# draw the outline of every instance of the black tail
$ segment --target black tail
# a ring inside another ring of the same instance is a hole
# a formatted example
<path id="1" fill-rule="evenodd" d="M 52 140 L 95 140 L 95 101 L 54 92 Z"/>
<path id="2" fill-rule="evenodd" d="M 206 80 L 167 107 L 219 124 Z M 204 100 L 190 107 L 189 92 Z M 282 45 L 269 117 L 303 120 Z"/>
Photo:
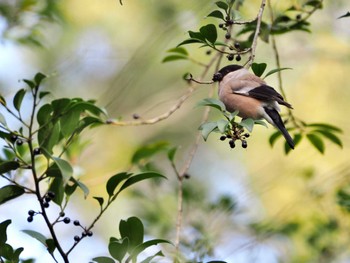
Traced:
<path id="1" fill-rule="evenodd" d="M 269 116 L 272 120 L 276 127 L 281 131 L 287 142 L 289 146 L 294 150 L 295 144 L 293 140 L 290 135 L 286 129 L 282 120 L 277 110 L 265 107 L 264 106 L 265 111 Z"/>

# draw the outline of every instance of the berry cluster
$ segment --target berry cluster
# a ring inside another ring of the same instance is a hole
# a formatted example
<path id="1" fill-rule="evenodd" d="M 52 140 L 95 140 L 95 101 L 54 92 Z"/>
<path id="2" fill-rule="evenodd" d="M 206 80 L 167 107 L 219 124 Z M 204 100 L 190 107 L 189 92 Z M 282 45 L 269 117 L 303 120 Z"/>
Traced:
<path id="1" fill-rule="evenodd" d="M 19 138 L 16 134 L 11 134 L 10 139 L 10 140 L 12 143 L 17 145 L 18 146 L 24 145 L 23 144 L 23 140 Z"/>
<path id="2" fill-rule="evenodd" d="M 223 134 L 220 138 L 221 141 L 226 141 L 224 140 L 229 139 L 229 144 L 230 148 L 234 149 L 236 145 L 236 141 L 240 139 L 242 148 L 247 148 L 248 145 L 246 139 L 250 137 L 250 134 L 248 133 L 244 133 L 244 129 L 235 127 L 233 129 L 229 131 L 224 135 Z"/>
<path id="3" fill-rule="evenodd" d="M 233 46 L 231 44 L 230 49 L 231 50 L 236 50 L 236 56 L 235 55 L 235 53 L 230 53 L 227 55 L 227 59 L 230 61 L 234 60 L 234 58 L 237 60 L 235 61 L 240 61 L 241 59 L 240 51 L 241 51 L 240 43 L 239 42 L 235 42 Z M 226 31 L 225 37 L 227 40 L 231 39 L 231 34 L 229 30 L 230 26 L 231 26 L 235 23 L 233 21 L 230 17 L 226 17 L 225 23 L 220 23 L 218 27 Z"/>

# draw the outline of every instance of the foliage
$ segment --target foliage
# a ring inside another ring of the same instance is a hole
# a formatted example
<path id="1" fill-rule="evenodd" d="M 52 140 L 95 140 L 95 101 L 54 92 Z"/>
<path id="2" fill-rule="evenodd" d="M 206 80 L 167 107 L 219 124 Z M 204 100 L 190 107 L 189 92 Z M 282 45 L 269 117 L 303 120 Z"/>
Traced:
<path id="1" fill-rule="evenodd" d="M 45 100 L 50 93 L 41 89 L 42 83 L 47 77 L 41 73 L 37 73 L 32 80 L 24 79 L 23 81 L 28 87 L 18 90 L 13 98 L 11 103 L 1 96 L 1 107 L 7 111 L 7 116 L 1 114 L 0 137 L 5 144 L 3 148 L 3 158 L 0 163 L 0 169 L 1 177 L 7 180 L 8 184 L 0 188 L 0 205 L 26 194 L 31 194 L 36 196 L 40 206 L 40 211 L 28 210 L 28 223 L 32 222 L 37 215 L 43 217 L 51 236 L 47 237 L 41 233 L 34 230 L 23 230 L 23 232 L 40 242 L 46 247 L 48 252 L 56 262 L 57 253 L 59 254 L 64 262 L 69 262 L 68 258 L 70 253 L 84 238 L 92 236 L 92 229 L 107 209 L 125 189 L 142 181 L 154 178 L 166 178 L 161 174 L 149 171 L 138 173 L 121 172 L 111 177 L 106 183 L 107 201 L 102 197 L 94 197 L 100 205 L 100 210 L 89 226 L 82 226 L 78 220 L 74 220 L 73 224 L 83 229 L 83 234 L 72 237 L 75 241 L 71 248 L 65 251 L 62 246 L 55 229 L 56 224 L 69 224 L 72 220 L 64 214 L 71 196 L 75 193 L 76 189 L 80 189 L 86 198 L 89 193 L 88 187 L 75 177 L 73 167 L 69 159 L 70 146 L 77 141 L 84 130 L 104 124 L 107 116 L 105 110 L 97 106 L 93 100 L 84 100 L 80 98 L 65 98 L 55 99 L 48 102 Z M 158 239 L 143 242 L 138 242 L 143 236 L 143 227 L 141 222 L 138 218 L 134 217 L 120 223 L 120 229 L 124 242 L 128 242 L 126 246 L 130 254 L 126 262 L 135 261 L 139 253 L 150 246 L 169 241 Z M 1 244 L 0 259 L 18 263 L 23 248 L 14 249 L 7 243 L 6 230 L 11 221 L 7 220 L 1 223 Z M 55 220 L 49 218 L 47 211 L 53 203 L 59 207 L 60 211 Z M 31 100 L 30 116 L 28 121 L 23 117 L 24 107 L 23 100 Z M 15 130 L 7 123 L 14 123 L 8 119 L 15 119 L 22 125 Z M 125 253 L 112 242 L 112 253 Z M 34 183 L 20 180 L 24 175 Z M 154 256 L 161 256 L 161 251 Z M 141 226 L 135 229 L 134 224 Z M 27 170 L 31 173 L 23 173 Z"/>

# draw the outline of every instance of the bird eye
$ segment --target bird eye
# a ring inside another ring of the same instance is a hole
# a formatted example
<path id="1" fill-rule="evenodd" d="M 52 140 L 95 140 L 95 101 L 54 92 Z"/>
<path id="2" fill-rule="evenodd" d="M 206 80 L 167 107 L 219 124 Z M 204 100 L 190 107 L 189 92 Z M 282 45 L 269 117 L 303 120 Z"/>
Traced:
<path id="1" fill-rule="evenodd" d="M 213 76 L 213 79 L 212 79 L 214 82 L 219 81 L 221 81 L 223 78 L 222 74 L 218 72 L 219 73 L 215 73 Z"/>

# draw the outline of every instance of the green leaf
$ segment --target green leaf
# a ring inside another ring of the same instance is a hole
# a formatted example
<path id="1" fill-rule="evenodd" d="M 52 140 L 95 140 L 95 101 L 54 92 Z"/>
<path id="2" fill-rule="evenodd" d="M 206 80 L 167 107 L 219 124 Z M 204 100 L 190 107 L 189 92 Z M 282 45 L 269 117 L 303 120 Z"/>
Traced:
<path id="1" fill-rule="evenodd" d="M 162 239 L 154 239 L 145 242 L 139 245 L 134 249 L 129 257 L 129 261 L 131 259 L 136 259 L 138 255 L 146 249 L 151 246 L 157 245 L 161 243 L 165 243 L 172 244 L 170 241 Z"/>
<path id="2" fill-rule="evenodd" d="M 203 123 L 199 128 L 200 131 L 201 129 L 201 133 L 204 140 L 206 141 L 211 132 L 213 132 L 217 127 L 217 123 L 215 122 L 206 122 L 208 123 Z"/>
<path id="3" fill-rule="evenodd" d="M 3 244 L 0 248 L 0 258 L 2 258 L 3 256 L 3 258 L 11 260 L 13 256 L 14 252 L 14 251 L 11 245 L 7 244 Z M 5 262 L 7 263 L 7 261 Z"/>
<path id="4" fill-rule="evenodd" d="M 4 106 L 8 105 L 7 104 L 5 99 L 1 94 L 0 97 L 0 104 Z"/>
<path id="5" fill-rule="evenodd" d="M 187 39 L 178 44 L 177 47 L 179 47 L 183 45 L 191 44 L 196 43 L 206 43 L 202 40 L 192 38 L 188 39 Z"/>
<path id="6" fill-rule="evenodd" d="M 176 53 L 184 55 L 184 56 L 188 56 L 188 53 L 186 49 L 182 47 L 174 47 L 176 48 L 172 48 L 166 51 L 169 53 Z"/>
<path id="7" fill-rule="evenodd" d="M 64 196 L 64 186 L 63 181 L 61 176 L 59 177 L 55 177 L 51 182 L 48 190 L 54 193 L 55 193 L 55 195 L 53 199 L 52 199 L 54 203 L 55 203 L 60 206 L 62 204 Z"/>
<path id="8" fill-rule="evenodd" d="M 154 258 L 158 256 L 164 257 L 164 253 L 163 255 L 162 251 L 158 251 L 157 253 L 152 256 L 147 257 L 147 258 L 140 262 L 143 263 L 151 263 Z"/>
<path id="9" fill-rule="evenodd" d="M 47 239 L 44 235 L 38 232 L 31 230 L 22 230 L 22 232 L 26 233 L 26 234 L 35 239 L 41 243 L 46 247 L 47 247 L 46 241 Z"/>
<path id="10" fill-rule="evenodd" d="M 75 182 L 73 183 L 76 184 L 83 192 L 85 200 L 89 194 L 89 189 L 85 184 L 78 180 L 77 180 L 73 177 L 71 177 L 70 180 L 71 181 Z"/>
<path id="11" fill-rule="evenodd" d="M 123 184 L 118 192 L 118 194 L 125 189 L 130 186 L 141 181 L 153 178 L 165 178 L 166 180 L 166 177 L 158 173 L 154 172 L 143 172 L 145 173 L 141 173 L 134 175 L 125 181 L 125 183 Z"/>
<path id="12" fill-rule="evenodd" d="M 300 133 L 298 133 L 294 135 L 293 140 L 295 144 L 295 146 L 299 144 L 301 142 L 302 138 L 302 134 Z"/>
<path id="13" fill-rule="evenodd" d="M 187 56 L 179 55 L 168 55 L 170 56 L 166 56 L 162 61 L 162 63 L 173 61 L 178 60 L 187 60 L 188 58 Z"/>
<path id="14" fill-rule="evenodd" d="M 214 44 L 217 39 L 217 30 L 214 24 L 209 24 L 200 28 L 200 32 L 210 43 Z"/>
<path id="15" fill-rule="evenodd" d="M 119 229 L 120 233 L 122 239 L 126 239 L 129 241 L 128 252 L 130 252 L 137 246 L 141 244 L 142 244 L 144 236 L 144 227 L 140 219 L 136 217 L 131 217 L 126 220 L 121 220 L 119 225 Z"/>
<path id="16" fill-rule="evenodd" d="M 107 192 L 109 196 L 113 196 L 115 190 L 120 183 L 128 178 L 132 175 L 131 173 L 121 172 L 123 173 L 119 173 L 113 176 L 107 181 L 106 188 Z"/>
<path id="17" fill-rule="evenodd" d="M 239 124 L 240 125 L 246 129 L 250 132 L 252 132 L 254 125 L 254 120 L 250 118 L 245 118 L 247 119 L 243 119 Z"/>
<path id="18" fill-rule="evenodd" d="M 313 127 L 324 130 L 328 130 L 332 131 L 339 132 L 341 133 L 342 131 L 341 129 L 335 126 L 329 124 L 321 123 L 311 123 L 313 124 L 308 124 L 305 126 L 309 127 Z"/>
<path id="19" fill-rule="evenodd" d="M 142 146 L 138 149 L 136 150 L 131 159 L 132 164 L 136 164 L 140 162 L 142 160 L 147 159 L 162 151 L 167 150 L 169 146 L 169 143 L 164 141 L 160 141 L 152 144 L 149 144 Z"/>
<path id="20" fill-rule="evenodd" d="M 39 73 L 36 74 L 34 78 L 34 79 L 36 86 L 39 86 L 41 84 L 42 80 L 46 78 L 47 76 L 39 72 Z"/>
<path id="21" fill-rule="evenodd" d="M 347 13 L 343 15 L 338 17 L 337 19 L 345 18 L 346 17 L 350 17 L 350 12 L 348 11 Z"/>
<path id="22" fill-rule="evenodd" d="M 206 39 L 204 35 L 200 32 L 190 31 L 188 31 L 188 33 L 191 39 L 195 39 L 199 40 L 203 43 L 206 43 L 205 39 Z"/>
<path id="23" fill-rule="evenodd" d="M 129 240 L 128 238 L 124 238 L 121 240 L 115 240 L 111 238 L 109 242 L 108 249 L 111 256 L 119 262 L 123 262 L 122 261 L 126 254 L 128 250 L 129 244 Z"/>
<path id="24" fill-rule="evenodd" d="M 306 136 L 309 141 L 319 152 L 323 154 L 325 149 L 324 144 L 322 140 L 321 138 L 320 140 L 320 137 L 312 133 L 308 134 Z"/>
<path id="25" fill-rule="evenodd" d="M 56 163 L 57 167 L 60 169 L 62 176 L 63 180 L 63 184 L 66 185 L 66 184 L 73 175 L 73 169 L 69 162 L 68 162 L 65 160 L 58 157 L 51 156 L 52 160 Z"/>
<path id="26" fill-rule="evenodd" d="M 177 150 L 177 147 L 172 147 L 174 148 L 169 149 L 168 154 L 168 159 L 172 162 L 174 162 L 174 158 Z"/>
<path id="27" fill-rule="evenodd" d="M 262 75 L 264 72 L 267 66 L 267 64 L 265 63 L 253 63 L 252 65 L 252 69 L 255 75 L 259 77 L 262 76 Z"/>
<path id="28" fill-rule="evenodd" d="M 264 79 L 270 75 L 271 75 L 280 71 L 287 70 L 289 69 L 292 70 L 292 68 L 278 68 L 276 69 L 270 70 L 264 77 Z"/>
<path id="29" fill-rule="evenodd" d="M 3 114 L 0 113 L 0 124 L 4 124 L 2 125 L 7 126 L 6 120 Z M 1 97 L 0 99 L 1 100 Z M 0 103 L 1 105 L 1 102 Z"/>
<path id="30" fill-rule="evenodd" d="M 13 102 L 13 104 L 16 110 L 19 111 L 20 111 L 21 105 L 24 97 L 26 93 L 26 90 L 25 89 L 21 89 L 19 90 L 18 90 L 14 97 Z"/>
<path id="31" fill-rule="evenodd" d="M 19 164 L 18 162 L 14 161 L 10 161 L 8 162 L 4 162 L 0 164 L 0 174 L 4 174 L 13 170 L 14 170 L 18 169 L 20 165 Z"/>
<path id="32" fill-rule="evenodd" d="M 48 252 L 52 255 L 54 252 L 56 248 L 56 247 L 55 243 L 53 239 L 48 239 L 45 241 Z"/>
<path id="33" fill-rule="evenodd" d="M 92 197 L 97 200 L 101 208 L 103 207 L 104 199 L 103 197 Z"/>
<path id="34" fill-rule="evenodd" d="M 39 99 L 41 99 L 50 94 L 52 92 L 47 91 L 43 91 L 39 93 Z"/>
<path id="35" fill-rule="evenodd" d="M 35 83 L 32 81 L 31 80 L 23 79 L 23 83 L 24 82 L 32 89 L 36 88 L 35 87 Z"/>
<path id="36" fill-rule="evenodd" d="M 314 7 L 318 7 L 319 5 L 321 8 L 322 2 L 319 0 L 309 0 L 311 1 L 307 1 L 304 5 L 304 6 L 307 5 Z"/>
<path id="37" fill-rule="evenodd" d="M 92 259 L 94 261 L 98 263 L 115 263 L 115 262 L 112 258 L 106 257 L 96 257 Z"/>
<path id="38" fill-rule="evenodd" d="M 40 126 L 44 125 L 50 121 L 52 117 L 51 114 L 53 110 L 52 106 L 49 104 L 44 104 L 39 110 L 37 114 L 37 120 Z"/>
<path id="39" fill-rule="evenodd" d="M 83 110 L 76 109 L 78 110 L 70 110 L 68 113 L 61 116 L 60 121 L 61 132 L 65 138 L 67 138 L 71 136 L 77 128 L 82 111 Z"/>
<path id="40" fill-rule="evenodd" d="M 221 133 L 225 133 L 227 129 L 227 128 L 229 125 L 229 121 L 225 119 L 219 119 L 221 120 L 217 121 L 217 126 L 219 130 Z"/>
<path id="41" fill-rule="evenodd" d="M 12 222 L 9 218 L 8 220 L 6 220 L 0 223 L 0 247 L 4 245 L 6 243 L 7 239 L 7 228 L 11 223 Z"/>
<path id="42" fill-rule="evenodd" d="M 202 100 L 197 103 L 197 106 L 208 106 L 213 107 L 223 112 L 224 111 L 226 111 L 226 108 L 223 102 L 219 100 L 212 98 L 207 98 Z"/>
<path id="43" fill-rule="evenodd" d="M 209 15 L 208 13 L 207 17 L 213 17 L 218 18 L 224 20 L 224 16 L 221 11 L 217 10 L 212 11 Z"/>
<path id="44" fill-rule="evenodd" d="M 336 144 L 342 148 L 343 146 L 342 142 L 341 141 L 338 136 L 327 130 L 314 130 L 311 132 L 315 133 L 314 132 L 318 133 L 322 135 L 326 138 L 328 139 L 335 144 Z"/>
<path id="45" fill-rule="evenodd" d="M 0 189 L 0 205 L 6 202 L 16 198 L 20 196 L 25 193 L 24 189 L 23 188 L 16 185 L 7 185 L 1 188 Z"/>
<path id="46" fill-rule="evenodd" d="M 227 3 L 226 3 L 222 1 L 217 1 L 215 4 L 220 8 L 225 10 L 225 12 L 228 8 L 228 7 Z"/>
<path id="47" fill-rule="evenodd" d="M 254 120 L 254 124 L 260 125 L 265 127 L 268 128 L 268 127 L 267 123 L 263 120 Z"/>

